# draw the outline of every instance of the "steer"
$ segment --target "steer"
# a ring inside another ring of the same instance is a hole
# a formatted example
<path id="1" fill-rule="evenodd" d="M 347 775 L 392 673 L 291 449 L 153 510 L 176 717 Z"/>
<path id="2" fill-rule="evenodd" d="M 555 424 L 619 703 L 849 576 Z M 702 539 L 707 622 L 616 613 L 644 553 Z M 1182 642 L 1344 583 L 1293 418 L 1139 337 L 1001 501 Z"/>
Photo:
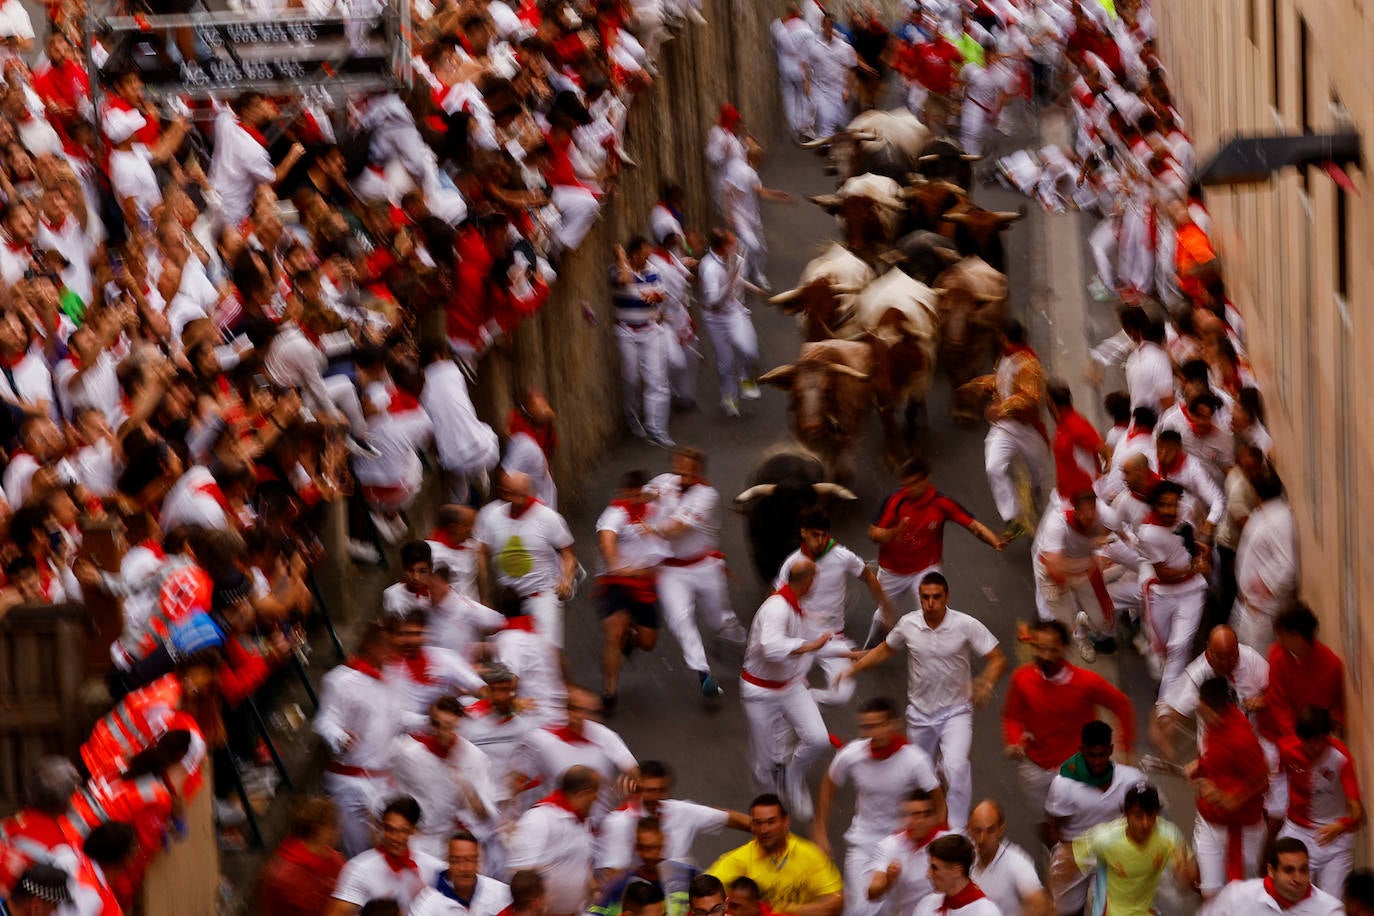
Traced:
<path id="1" fill-rule="evenodd" d="M 869 374 L 873 367 L 870 346 L 860 341 L 826 340 L 803 344 L 795 362 L 773 369 L 759 378 L 759 382 L 789 391 L 794 433 L 800 443 L 822 458 L 829 479 L 844 482 L 853 479 L 858 448 L 861 442 L 863 425 L 873 400 Z"/>
<path id="2" fill-rule="evenodd" d="M 803 339 L 809 341 L 824 340 L 835 336 L 833 329 L 851 309 L 853 296 L 876 277 L 872 267 L 838 243 L 833 243 L 805 266 L 795 288 L 776 295 L 769 300 L 788 314 L 800 313 Z"/>
<path id="3" fill-rule="evenodd" d="M 1000 234 L 1012 223 L 1024 217 L 1027 211 L 1023 205 L 1018 211 L 989 211 L 971 204 L 966 207 L 945 214 L 939 231 L 951 237 L 961 253 L 971 256 L 977 255 L 998 271 L 1005 271 L 1005 251 Z"/>
<path id="4" fill-rule="evenodd" d="M 954 393 L 950 407 L 951 419 L 957 422 L 976 422 L 979 418 L 977 407 L 960 389 L 963 385 L 982 373 L 994 352 L 999 332 L 1006 319 L 1007 278 L 979 257 L 969 257 L 958 262 L 940 274 L 934 283 L 941 293 L 939 301 L 941 332 L 939 351 L 940 364 L 948 376 Z"/>
<path id="5" fill-rule="evenodd" d="M 744 513 L 751 554 L 758 576 L 770 586 L 783 561 L 800 543 L 798 520 L 804 510 L 828 500 L 854 501 L 858 497 L 845 487 L 826 481 L 821 459 L 793 442 L 769 448 L 761 457 L 749 475 L 750 487 L 734 498 L 735 505 Z"/>
<path id="6" fill-rule="evenodd" d="M 931 385 L 938 344 L 939 320 L 937 292 L 895 268 L 867 286 L 856 298 L 853 315 L 839 330 L 843 337 L 868 340 L 873 349 L 873 391 L 884 432 L 886 459 L 893 466 L 900 464 L 913 442 L 916 416 Z M 898 408 L 904 413 L 905 429 L 897 420 Z"/>
<path id="7" fill-rule="evenodd" d="M 907 174 L 916 168 L 921 154 L 930 140 L 931 132 L 915 115 L 904 109 L 888 111 L 872 109 L 859 114 L 842 130 L 831 137 L 821 138 L 802 144 L 807 148 L 829 147 L 835 173 L 843 180 L 866 173 L 882 174 L 899 182 L 905 181 Z"/>
<path id="8" fill-rule="evenodd" d="M 894 179 L 874 174 L 865 174 L 846 180 L 834 194 L 810 196 L 810 200 L 832 214 L 836 214 L 843 229 L 846 246 L 857 252 L 872 251 L 891 243 L 901 227 L 906 206 L 901 186 Z"/>

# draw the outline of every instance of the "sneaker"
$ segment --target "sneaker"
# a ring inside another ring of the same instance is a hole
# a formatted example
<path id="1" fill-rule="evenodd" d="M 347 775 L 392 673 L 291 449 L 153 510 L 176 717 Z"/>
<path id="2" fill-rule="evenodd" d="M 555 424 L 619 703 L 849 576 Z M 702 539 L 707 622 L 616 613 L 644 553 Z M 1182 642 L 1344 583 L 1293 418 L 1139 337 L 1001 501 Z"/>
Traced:
<path id="1" fill-rule="evenodd" d="M 346 447 L 354 456 L 375 460 L 381 457 L 381 452 L 371 444 L 365 441 L 361 440 L 350 434 L 346 438 Z"/>
<path id="2" fill-rule="evenodd" d="M 382 557 L 376 546 L 366 541 L 350 538 L 347 547 L 348 556 L 356 563 L 370 565 L 381 565 L 383 561 Z"/>
<path id="3" fill-rule="evenodd" d="M 1147 657 L 1151 651 L 1148 639 L 1143 632 L 1137 632 L 1132 640 L 1132 646 L 1141 657 Z"/>
<path id="4" fill-rule="evenodd" d="M 700 690 L 703 696 L 710 699 L 715 699 L 723 696 L 724 690 L 710 674 L 699 672 L 700 686 Z"/>
<path id="5" fill-rule="evenodd" d="M 718 632 L 719 639 L 738 645 L 744 645 L 747 640 L 747 632 L 740 622 L 736 618 L 723 625 Z"/>
<path id="6" fill-rule="evenodd" d="M 1029 536 L 1033 535 L 1034 531 L 1024 518 L 1018 518 L 1008 523 L 1001 536 L 1004 541 L 1009 543 L 1021 537 Z"/>
<path id="7" fill-rule="evenodd" d="M 746 400 L 758 400 L 761 396 L 761 392 L 757 383 L 751 379 L 743 379 L 740 383 L 740 389 L 741 397 Z"/>
<path id="8" fill-rule="evenodd" d="M 1097 658 L 1097 650 L 1092 640 L 1088 635 L 1091 625 L 1088 615 L 1080 610 L 1075 620 L 1075 632 L 1073 638 L 1073 644 L 1086 664 L 1094 664 Z"/>
<path id="9" fill-rule="evenodd" d="M 677 444 L 665 433 L 649 433 L 646 440 L 653 445 L 665 449 L 671 449 Z"/>
<path id="10" fill-rule="evenodd" d="M 1089 293 L 1094 300 L 1100 302 L 1106 302 L 1115 297 L 1098 275 L 1094 275 L 1094 277 L 1089 281 L 1088 288 Z"/>
<path id="11" fill-rule="evenodd" d="M 728 396 L 722 399 L 721 404 L 722 411 L 726 417 L 733 418 L 737 418 L 741 416 L 738 404 L 735 398 Z"/>

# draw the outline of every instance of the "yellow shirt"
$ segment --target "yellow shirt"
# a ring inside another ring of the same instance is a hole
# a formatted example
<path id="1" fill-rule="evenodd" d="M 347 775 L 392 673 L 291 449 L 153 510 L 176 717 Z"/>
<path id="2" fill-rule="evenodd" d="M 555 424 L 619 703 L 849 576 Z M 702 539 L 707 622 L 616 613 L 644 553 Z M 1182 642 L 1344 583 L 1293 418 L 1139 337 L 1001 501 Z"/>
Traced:
<path id="1" fill-rule="evenodd" d="M 841 893 L 843 888 L 841 875 L 827 855 L 816 844 L 789 833 L 784 850 L 776 857 L 768 856 L 754 840 L 721 856 L 707 871 L 721 880 L 727 889 L 736 878 L 746 875 L 759 885 L 763 899 L 774 911 L 789 912 L 825 897 Z"/>

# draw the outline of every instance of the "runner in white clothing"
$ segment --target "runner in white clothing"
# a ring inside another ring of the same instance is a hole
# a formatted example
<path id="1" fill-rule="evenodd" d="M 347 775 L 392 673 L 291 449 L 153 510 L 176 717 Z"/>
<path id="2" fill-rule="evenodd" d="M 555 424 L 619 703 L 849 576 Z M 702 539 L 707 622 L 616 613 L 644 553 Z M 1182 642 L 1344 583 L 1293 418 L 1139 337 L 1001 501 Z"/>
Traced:
<path id="1" fill-rule="evenodd" d="M 790 2 L 784 15 L 771 23 L 770 32 L 776 54 L 784 111 L 789 126 L 795 139 L 810 139 L 814 134 L 815 114 L 811 101 L 811 46 L 815 39 L 814 33 L 802 18 L 798 4 Z"/>
<path id="2" fill-rule="evenodd" d="M 766 293 L 771 293 L 766 271 L 767 249 L 762 218 L 759 205 L 760 199 L 789 203 L 795 199 L 787 192 L 765 187 L 757 170 L 763 159 L 763 148 L 751 138 L 746 145 L 747 152 L 745 160 L 734 160 L 727 166 L 722 179 L 723 204 L 726 221 L 736 235 L 745 267 L 744 276 Z"/>
<path id="3" fill-rule="evenodd" d="M 986 705 L 1008 662 L 989 629 L 974 617 L 948 608 L 949 585 L 942 574 L 932 573 L 923 578 L 919 589 L 921 612 L 904 615 L 885 640 L 854 663 L 842 678 L 879 665 L 905 649 L 908 659 L 908 701 L 906 717 L 910 739 L 937 762 L 948 786 L 948 823 L 954 830 L 962 830 L 967 821 L 972 789 L 969 754 L 971 748 L 973 707 Z M 974 680 L 971 675 L 972 655 L 984 659 L 983 672 Z"/>
<path id="4" fill-rule="evenodd" d="M 739 398 L 754 400 L 761 396 L 755 379 L 758 350 L 757 335 L 743 297 L 748 284 L 744 276 L 746 265 L 738 253 L 738 242 L 733 232 L 716 228 L 711 234 L 710 249 L 698 264 L 698 279 L 700 287 L 700 305 L 708 337 L 714 352 L 723 412 L 727 417 L 739 417 Z"/>
<path id="5" fill-rule="evenodd" d="M 440 875 L 434 885 L 417 897 L 407 916 L 497 916 L 512 905 L 512 895 L 510 886 L 490 876 L 498 870 L 489 859 L 482 855 L 477 839 L 470 831 L 457 830 L 448 841 L 446 851 L 448 870 Z"/>
<path id="6" fill-rule="evenodd" d="M 842 747 L 833 758 L 820 789 L 812 832 L 813 840 L 828 854 L 832 854 L 828 831 L 829 816 L 836 792 L 852 782 L 855 790 L 854 817 L 845 835 L 844 877 L 846 892 L 845 911 L 853 916 L 878 913 L 883 907 L 867 897 L 867 874 L 880 842 L 899 828 L 902 803 L 916 789 L 929 793 L 938 813 L 936 819 L 943 822 L 944 797 L 932 762 L 925 752 L 908 743 L 893 703 L 879 696 L 861 704 L 857 717 L 860 738 Z"/>
<path id="7" fill-rule="evenodd" d="M 848 123 L 850 102 L 855 82 L 855 68 L 858 63 L 857 55 L 852 46 L 841 36 L 835 33 L 834 18 L 827 13 L 822 21 L 819 35 L 809 45 L 811 96 L 815 111 L 815 129 L 818 137 L 830 137 Z"/>
<path id="8" fill-rule="evenodd" d="M 369 848 L 350 858 L 341 871 L 331 898 L 328 916 L 353 916 L 374 899 L 392 899 L 406 909 L 444 870 L 444 861 L 410 848 L 410 841 L 421 818 L 420 805 L 411 796 L 400 796 L 391 800 L 380 813 L 381 841 L 375 848 Z"/>
<path id="9" fill-rule="evenodd" d="M 1006 829 L 1005 812 L 996 801 L 989 799 L 981 802 L 972 809 L 966 833 L 975 847 L 976 860 L 969 874 L 973 881 L 1004 914 L 1022 914 L 1026 916 L 1052 916 L 1052 903 L 1037 874 L 1035 863 L 1025 850 L 1005 839 Z"/>
<path id="10" fill-rule="evenodd" d="M 1347 911 L 1336 897 L 1312 886 L 1308 847 L 1301 841 L 1288 836 L 1274 842 L 1267 857 L 1267 877 L 1229 883 L 1201 912 L 1206 916 L 1230 916 L 1234 914 L 1282 913 L 1286 916 L 1336 916 Z"/>
<path id="11" fill-rule="evenodd" d="M 955 910 L 962 916 L 1002 916 L 1002 911 L 972 879 L 972 871 L 977 857 L 972 842 L 962 834 L 952 834 L 932 840 L 929 850 L 929 877 L 933 892 L 916 905 L 913 916 L 943 916 Z"/>
<path id="12" fill-rule="evenodd" d="M 939 798 L 929 790 L 915 789 L 908 793 L 900 803 L 901 828 L 879 841 L 865 867 L 862 885 L 868 903 L 880 906 L 879 912 L 900 916 L 911 913 L 917 904 L 931 893 L 928 848 L 932 841 L 950 832 L 941 815 L 942 809 Z"/>
<path id="13" fill-rule="evenodd" d="M 665 861 L 688 866 L 694 866 L 692 852 L 695 839 L 702 834 L 716 834 L 726 827 L 744 831 L 751 830 L 748 814 L 667 797 L 673 788 L 673 773 L 666 763 L 647 759 L 640 764 L 638 780 L 639 791 L 618 808 L 605 816 L 600 825 L 597 869 L 628 870 L 633 863 L 636 828 L 641 818 L 650 817 L 657 819 L 664 839 L 663 854 Z"/>
<path id="14" fill-rule="evenodd" d="M 516 825 L 509 846 L 508 866 L 513 872 L 526 869 L 536 870 L 543 879 L 546 891 L 546 912 L 551 916 L 572 916 L 583 912 L 593 884 L 594 833 L 588 817 L 598 797 L 600 779 L 596 772 L 584 766 L 573 766 L 564 773 L 556 791 L 525 814 Z"/>

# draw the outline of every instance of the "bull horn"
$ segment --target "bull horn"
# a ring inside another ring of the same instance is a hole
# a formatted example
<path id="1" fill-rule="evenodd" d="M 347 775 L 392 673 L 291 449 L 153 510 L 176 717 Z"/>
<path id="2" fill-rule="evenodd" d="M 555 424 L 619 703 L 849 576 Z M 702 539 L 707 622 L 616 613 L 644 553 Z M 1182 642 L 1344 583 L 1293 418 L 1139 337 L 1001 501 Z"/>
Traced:
<path id="1" fill-rule="evenodd" d="M 1006 298 L 1005 295 L 977 294 L 974 297 L 977 302 L 990 303 L 1002 301 Z"/>
<path id="2" fill-rule="evenodd" d="M 967 219 L 967 213 L 948 213 L 941 216 L 940 220 L 960 224 L 965 223 Z"/>
<path id="3" fill-rule="evenodd" d="M 948 248 L 936 248 L 934 250 L 938 257 L 944 260 L 949 264 L 954 264 L 961 260 L 963 256 L 958 251 Z"/>
<path id="4" fill-rule="evenodd" d="M 735 504 L 743 504 L 770 496 L 776 491 L 777 484 L 759 484 L 749 488 L 737 495 L 734 499 Z"/>
<path id="5" fill-rule="evenodd" d="M 1024 211 L 994 211 L 993 215 L 999 219 L 1008 222 L 1017 220 L 1022 218 L 1026 215 Z"/>
<path id="6" fill-rule="evenodd" d="M 824 209 L 829 209 L 839 207 L 842 202 L 842 198 L 837 194 L 827 194 L 823 195 L 813 195 L 808 197 L 808 200 Z"/>
<path id="7" fill-rule="evenodd" d="M 852 132 L 849 137 L 857 142 L 876 142 L 879 138 L 876 132 L 868 131 L 862 132 Z"/>
<path id="8" fill-rule="evenodd" d="M 795 364 L 787 364 L 773 369 L 758 378 L 756 383 L 784 386 L 790 383 L 797 370 Z"/>
<path id="9" fill-rule="evenodd" d="M 937 296 L 943 296 L 950 291 L 945 287 L 931 287 L 930 291 Z"/>
<path id="10" fill-rule="evenodd" d="M 830 288 L 833 293 L 839 295 L 851 295 L 856 294 L 862 291 L 864 287 L 862 285 L 846 284 L 830 284 Z"/>
<path id="11" fill-rule="evenodd" d="M 833 139 L 833 135 L 821 138 L 819 137 L 800 143 L 801 148 L 806 149 L 815 149 L 823 147 L 831 143 Z"/>
<path id="12" fill-rule="evenodd" d="M 839 484 L 828 482 L 821 482 L 812 485 L 813 492 L 821 496 L 827 496 L 847 501 L 854 501 L 858 499 L 857 495 L 847 488 Z"/>
<path id="13" fill-rule="evenodd" d="M 953 193 L 964 194 L 968 193 L 966 189 L 955 183 L 945 179 L 938 179 L 931 182 L 937 186 Z"/>
<path id="14" fill-rule="evenodd" d="M 831 371 L 857 379 L 861 381 L 866 381 L 870 378 L 868 374 L 849 366 L 841 364 L 832 364 L 827 367 Z"/>
<path id="15" fill-rule="evenodd" d="M 961 154 L 961 160 L 967 162 L 976 162 L 980 161 L 985 157 L 981 154 Z"/>
<path id="16" fill-rule="evenodd" d="M 771 304 L 778 305 L 785 304 L 793 301 L 799 297 L 801 292 L 801 288 L 796 288 L 774 295 L 768 300 Z"/>
<path id="17" fill-rule="evenodd" d="M 925 163 L 938 161 L 941 157 L 940 154 L 926 154 L 918 157 L 918 163 Z"/>

